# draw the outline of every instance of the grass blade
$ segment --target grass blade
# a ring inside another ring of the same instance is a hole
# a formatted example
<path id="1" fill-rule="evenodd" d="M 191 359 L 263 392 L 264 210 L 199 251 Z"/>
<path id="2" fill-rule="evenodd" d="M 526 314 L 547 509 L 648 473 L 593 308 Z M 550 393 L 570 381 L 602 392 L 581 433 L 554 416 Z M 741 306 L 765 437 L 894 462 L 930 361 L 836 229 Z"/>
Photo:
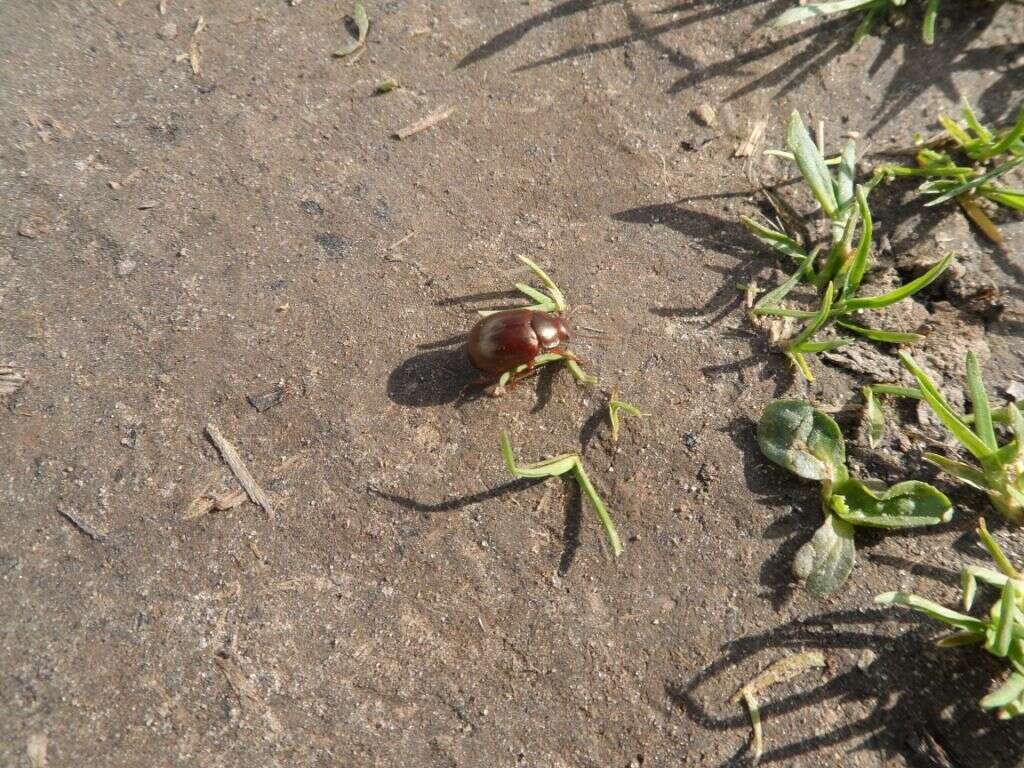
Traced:
<path id="1" fill-rule="evenodd" d="M 747 216 L 740 216 L 741 222 L 756 238 L 793 259 L 798 263 L 805 264 L 808 257 L 807 253 L 801 248 L 798 242 L 784 233 L 766 226 Z"/>
<path id="2" fill-rule="evenodd" d="M 879 296 L 856 298 L 844 302 L 844 308 L 848 311 L 853 311 L 861 309 L 877 309 L 886 307 L 913 295 L 929 285 L 946 270 L 954 258 L 954 254 L 950 253 L 925 273 L 917 278 L 890 292 Z"/>
<path id="3" fill-rule="evenodd" d="M 1018 699 L 1024 692 L 1024 675 L 1015 671 L 1010 676 L 999 688 L 982 698 L 980 702 L 980 706 L 985 709 L 993 709 L 1005 706 Z"/>
<path id="4" fill-rule="evenodd" d="M 796 163 L 812 192 L 829 218 L 835 218 L 838 206 L 832 180 L 824 159 L 809 134 L 798 112 L 794 111 L 791 116 L 787 133 L 787 145 L 792 152 Z M 804 5 L 804 10 L 811 7 Z"/>
<path id="5" fill-rule="evenodd" d="M 967 356 L 966 371 L 966 377 L 969 393 L 971 399 L 975 424 L 975 431 L 992 452 L 998 449 L 996 440 L 988 398 L 986 394 L 977 359 L 972 350 Z"/>
<path id="6" fill-rule="evenodd" d="M 574 469 L 574 474 L 581 489 L 593 507 L 599 518 L 614 554 L 617 558 L 623 551 L 616 528 L 603 502 L 586 473 L 581 462 L 577 460 Z"/>
<path id="7" fill-rule="evenodd" d="M 837 323 L 840 327 L 863 336 L 871 340 L 880 342 L 897 344 L 908 343 L 912 343 L 923 340 L 926 337 L 920 334 L 874 329 L 856 325 L 847 321 L 838 320 Z"/>
<path id="8" fill-rule="evenodd" d="M 994 654 L 1000 657 L 1005 657 L 1009 650 L 1011 640 L 1013 636 L 1015 600 L 1016 592 L 1013 580 L 1007 580 L 1002 590 L 1001 600 L 999 606 L 999 617 L 992 646 L 989 650 Z"/>
<path id="9" fill-rule="evenodd" d="M 924 207 L 932 207 L 967 192 L 973 191 L 979 187 L 1019 166 L 1024 164 L 1024 154 L 999 166 L 983 175 L 958 185 L 926 203 Z M 920 188 L 925 192 L 929 192 L 931 186 L 927 183 Z"/>
<path id="10" fill-rule="evenodd" d="M 939 604 L 916 595 L 900 592 L 889 592 L 876 596 L 875 603 L 883 605 L 898 605 L 909 608 L 925 614 L 939 621 L 967 632 L 978 633 L 984 633 L 987 628 L 985 623 L 972 617 L 949 609 Z"/>
<path id="11" fill-rule="evenodd" d="M 904 366 L 917 379 L 923 397 L 929 404 L 939 419 L 970 453 L 980 460 L 990 454 L 988 447 L 958 416 L 924 371 L 920 368 L 909 354 L 900 352 L 900 357 Z"/>
<path id="12" fill-rule="evenodd" d="M 928 45 L 932 45 L 934 42 L 935 24 L 938 10 L 939 0 L 928 0 L 925 11 L 922 32 L 923 41 Z"/>
<path id="13" fill-rule="evenodd" d="M 822 303 L 817 313 L 804 328 L 799 335 L 792 340 L 787 346 L 787 350 L 795 352 L 800 352 L 800 346 L 809 340 L 825 323 L 828 319 L 832 307 L 835 287 L 833 283 L 829 284 L 822 299 Z"/>

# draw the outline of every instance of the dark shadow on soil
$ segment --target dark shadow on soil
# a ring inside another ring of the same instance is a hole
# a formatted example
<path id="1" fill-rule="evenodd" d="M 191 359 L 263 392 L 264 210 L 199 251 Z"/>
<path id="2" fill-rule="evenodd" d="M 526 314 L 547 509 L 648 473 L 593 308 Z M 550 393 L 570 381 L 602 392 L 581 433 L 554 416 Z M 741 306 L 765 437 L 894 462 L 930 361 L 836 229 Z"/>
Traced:
<path id="1" fill-rule="evenodd" d="M 859 14 L 842 14 L 815 22 L 752 36 L 763 41 L 729 59 L 705 65 L 663 38 L 670 34 L 676 40 L 680 31 L 713 17 L 758 5 L 759 28 L 766 29 L 769 21 L 794 3 L 789 0 L 761 3 L 757 0 L 695 0 L 669 5 L 654 15 L 686 14 L 660 23 L 650 23 L 627 2 L 622 5 L 629 31 L 609 40 L 586 43 L 514 68 L 519 72 L 640 43 L 685 73 L 668 90 L 675 94 L 721 77 L 731 77 L 786 52 L 779 64 L 730 94 L 726 100 L 733 100 L 753 91 L 772 90 L 777 100 L 819 74 L 829 62 L 849 52 L 854 31 L 861 18 Z M 995 3 L 965 3 L 956 5 L 944 4 L 942 11 L 943 24 L 935 45 L 927 46 L 920 38 L 921 13 L 911 13 L 905 24 L 880 34 L 881 46 L 868 68 L 868 77 L 876 75 L 886 61 L 899 57 L 897 69 L 882 93 L 882 109 L 869 133 L 875 133 L 933 87 L 954 103 L 960 98 L 953 78 L 956 72 L 982 70 L 999 73 L 992 83 L 974 98 L 984 115 L 993 120 L 1009 119 L 1016 96 L 1024 87 L 1024 65 L 1019 58 L 1019 46 L 1010 43 L 971 50 L 971 44 L 983 34 L 1001 8 Z M 457 69 L 476 64 L 516 45 L 534 29 L 610 4 L 610 0 L 569 0 L 521 21 L 473 50 L 458 63 Z"/>
<path id="2" fill-rule="evenodd" d="M 462 346 L 444 349 L 432 349 L 410 357 L 391 372 L 387 384 L 387 395 L 394 402 L 400 405 L 415 407 L 428 407 L 449 404 L 457 400 L 479 396 L 482 392 L 473 390 L 473 384 L 481 375 L 472 367 Z"/>
<path id="3" fill-rule="evenodd" d="M 432 513 L 453 511 L 494 499 L 506 494 L 520 492 L 543 482 L 544 478 L 522 478 L 502 484 L 491 489 L 434 503 L 424 502 L 412 498 L 390 493 L 371 487 L 367 487 L 367 492 L 372 495 L 392 502 L 402 507 L 428 516 Z"/>
<path id="4" fill-rule="evenodd" d="M 784 688 L 781 684 L 762 696 L 761 715 L 767 735 L 762 764 L 790 765 L 794 759 L 845 743 L 849 751 L 868 749 L 879 751 L 892 760 L 899 754 L 916 766 L 952 765 L 958 768 L 997 768 L 1019 764 L 1024 757 L 1024 732 L 1010 722 L 1005 724 L 976 705 L 1004 671 L 1002 664 L 978 648 L 951 650 L 935 648 L 936 626 L 900 609 L 829 612 L 724 644 L 721 658 L 687 682 L 667 685 L 666 694 L 692 720 L 710 731 L 735 731 L 737 740 L 745 741 L 750 731 L 750 721 L 742 706 L 723 704 L 723 692 L 730 693 L 782 656 L 811 649 L 824 650 L 832 676 L 822 681 L 820 670 L 810 670 Z M 772 718 L 812 707 L 834 708 L 849 702 L 859 702 L 869 713 L 860 720 L 822 729 L 809 738 L 780 745 L 770 734 Z M 892 638 L 887 632 L 892 623 L 912 629 Z M 733 764 L 744 751 L 742 746 L 734 757 L 719 764 L 721 768 Z M 944 754 L 950 762 L 939 762 Z"/>
<path id="5" fill-rule="evenodd" d="M 572 477 L 562 477 L 565 494 L 565 500 L 564 505 L 565 515 L 563 531 L 563 548 L 558 567 L 558 575 L 563 577 L 567 575 L 579 548 L 583 509 L 582 494 L 578 483 Z"/>

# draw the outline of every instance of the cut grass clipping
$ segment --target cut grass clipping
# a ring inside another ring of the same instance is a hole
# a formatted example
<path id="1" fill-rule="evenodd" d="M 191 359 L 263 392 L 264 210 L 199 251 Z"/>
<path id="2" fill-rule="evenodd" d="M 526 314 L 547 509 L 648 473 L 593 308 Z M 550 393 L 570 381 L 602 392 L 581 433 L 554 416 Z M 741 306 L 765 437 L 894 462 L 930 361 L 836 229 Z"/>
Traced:
<path id="1" fill-rule="evenodd" d="M 981 519 L 977 532 L 984 546 L 997 566 L 997 570 L 968 566 L 961 571 L 964 611 L 971 611 L 979 581 L 1000 589 L 1000 597 L 992 606 L 987 617 L 978 618 L 952 610 L 919 596 L 901 592 L 890 592 L 876 596 L 876 602 L 885 605 L 900 605 L 923 613 L 954 628 L 956 632 L 941 639 L 938 644 L 943 647 L 956 647 L 968 645 L 980 645 L 991 654 L 1007 661 L 1011 669 L 1009 677 L 997 688 L 979 701 L 983 709 L 994 709 L 1000 719 L 1008 719 L 1024 713 L 1024 607 L 1024 576 L 1010 562 Z"/>
<path id="2" fill-rule="evenodd" d="M 832 593 L 845 583 L 853 567 L 855 555 L 854 528 L 860 526 L 893 529 L 927 526 L 948 522 L 954 513 L 949 499 L 931 485 L 920 481 L 907 481 L 888 487 L 877 481 L 862 481 L 851 477 L 846 466 L 845 442 L 837 424 L 827 415 L 798 400 L 777 400 L 766 406 L 758 427 L 757 437 L 761 450 L 767 458 L 800 477 L 820 482 L 824 523 L 795 555 L 793 571 L 812 594 L 822 597 Z"/>
<path id="3" fill-rule="evenodd" d="M 624 401 L 618 400 L 618 393 L 614 392 L 610 400 L 608 407 L 609 420 L 611 427 L 611 434 L 613 442 L 618 442 L 620 427 L 620 411 L 631 416 L 638 417 L 643 417 L 651 415 L 645 413 L 635 406 Z"/>
<path id="4" fill-rule="evenodd" d="M 748 709 L 753 733 L 751 745 L 755 764 L 759 761 L 763 753 L 764 741 L 760 713 L 760 705 L 757 697 L 761 692 L 774 685 L 790 680 L 805 670 L 826 667 L 823 652 L 815 650 L 793 654 L 779 659 L 756 677 L 741 687 L 728 702 L 734 704 L 742 700 Z"/>
<path id="5" fill-rule="evenodd" d="M 835 173 L 831 172 L 822 147 L 812 139 L 798 112 L 793 112 L 787 128 L 787 151 L 768 151 L 794 162 L 829 224 L 830 241 L 809 251 L 798 239 L 778 227 L 741 216 L 741 221 L 756 238 L 795 262 L 796 268 L 787 280 L 754 303 L 750 312 L 755 321 L 761 317 L 793 318 L 805 322 L 796 335 L 779 341 L 783 350 L 806 379 L 814 380 L 806 356 L 849 345 L 854 339 L 835 336 L 819 340 L 817 335 L 831 326 L 875 342 L 901 344 L 921 340 L 921 335 L 863 326 L 858 315 L 866 311 L 882 309 L 914 295 L 935 281 L 950 265 L 954 255 L 947 255 L 919 277 L 887 293 L 871 296 L 859 296 L 863 279 L 870 266 L 873 235 L 873 218 L 867 201 L 868 191 L 881 180 L 879 176 L 864 186 L 855 184 L 856 146 L 852 140 L 847 142 L 841 154 L 833 163 L 837 167 Z M 803 282 L 817 289 L 819 305 L 814 311 L 782 306 L 783 300 Z M 818 256 L 823 253 L 824 258 L 820 265 Z"/>
<path id="6" fill-rule="evenodd" d="M 885 179 L 913 177 L 924 179 L 918 192 L 932 197 L 925 206 L 934 206 L 954 198 L 966 214 L 991 241 L 1002 244 L 1002 233 L 983 208 L 982 203 L 998 205 L 1017 211 L 1024 211 L 1024 188 L 1004 186 L 996 180 L 1024 164 L 1024 104 L 1020 108 L 1016 123 L 1004 129 L 991 129 L 981 123 L 968 102 L 964 101 L 962 108 L 964 124 L 942 114 L 938 119 L 945 130 L 928 140 L 917 138 L 915 155 L 916 165 L 882 164 L 875 169 L 875 178 Z"/>
<path id="7" fill-rule="evenodd" d="M 948 402 L 925 371 L 919 367 L 909 354 L 901 354 L 902 365 L 918 380 L 919 388 L 879 385 L 866 388 L 865 393 L 869 438 L 874 445 L 881 439 L 884 429 L 884 418 L 875 395 L 886 394 L 924 400 L 944 426 L 976 463 L 971 464 L 934 453 L 924 453 L 924 458 L 945 472 L 972 487 L 984 491 L 997 511 L 1011 524 L 1019 525 L 1024 515 L 1024 420 L 1017 405 L 1011 402 L 1001 409 L 994 409 L 988 399 L 977 360 L 973 353 L 968 353 L 966 364 L 967 387 L 973 410 L 969 415 L 960 414 Z M 999 424 L 1007 426 L 1012 437 L 1000 446 L 996 430 Z"/>
<path id="8" fill-rule="evenodd" d="M 564 454 L 532 464 L 517 465 L 509 436 L 504 430 L 501 434 L 501 449 L 506 466 L 516 478 L 544 478 L 560 476 L 567 473 L 572 473 L 580 488 L 599 518 L 615 557 L 621 554 L 622 548 L 616 528 L 602 500 L 588 477 L 580 457 L 576 453 Z"/>
<path id="9" fill-rule="evenodd" d="M 907 4 L 906 0 L 830 0 L 825 2 L 810 3 L 789 9 L 774 20 L 773 26 L 784 26 L 828 15 L 853 12 L 862 13 L 862 18 L 854 33 L 853 44 L 855 45 L 872 32 L 876 24 Z M 939 0 L 919 0 L 911 5 L 923 7 L 922 40 L 929 45 L 933 44 L 935 37 L 935 28 L 939 10 Z"/>
<path id="10" fill-rule="evenodd" d="M 525 256 L 517 256 L 519 260 L 533 271 L 543 286 L 543 291 L 524 283 L 515 283 L 515 289 L 534 302 L 525 308 L 533 311 L 561 314 L 568 310 L 568 305 L 562 292 L 557 285 L 544 271 L 540 266 Z M 531 363 L 534 368 L 555 362 L 563 361 L 577 382 L 586 386 L 592 386 L 598 383 L 598 378 L 585 372 L 576 360 L 557 353 L 545 353 L 535 358 Z M 497 383 L 497 388 L 502 389 L 515 376 L 528 370 L 530 366 L 522 365 L 501 375 Z M 504 310 L 479 310 L 478 313 L 482 318 Z M 520 306 L 504 308 L 524 308 Z"/>

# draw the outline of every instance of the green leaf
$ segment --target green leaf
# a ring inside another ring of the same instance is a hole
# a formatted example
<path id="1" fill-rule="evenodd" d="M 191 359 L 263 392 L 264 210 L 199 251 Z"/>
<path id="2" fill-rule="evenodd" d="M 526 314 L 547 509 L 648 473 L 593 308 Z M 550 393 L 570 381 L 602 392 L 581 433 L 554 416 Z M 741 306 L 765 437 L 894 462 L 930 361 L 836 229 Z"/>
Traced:
<path id="1" fill-rule="evenodd" d="M 1002 588 L 1001 599 L 993 612 L 998 614 L 994 638 L 988 650 L 996 656 L 1004 657 L 1008 654 L 1013 633 L 1015 614 L 1015 604 L 1016 592 L 1013 579 L 1008 579 Z"/>
<path id="2" fill-rule="evenodd" d="M 862 221 L 862 231 L 860 240 L 844 282 L 843 298 L 848 300 L 854 296 L 862 281 L 868 265 L 873 236 L 873 219 L 867 201 L 866 192 L 862 186 L 858 186 L 856 190 L 856 199 Z"/>
<path id="3" fill-rule="evenodd" d="M 879 296 L 856 298 L 843 302 L 843 309 L 848 312 L 863 309 L 881 309 L 913 295 L 929 285 L 947 269 L 954 257 L 952 253 L 946 256 L 925 273 L 917 278 L 890 292 Z"/>
<path id="4" fill-rule="evenodd" d="M 748 216 L 740 216 L 741 223 L 759 240 L 793 259 L 803 265 L 809 257 L 797 241 L 782 232 L 763 225 Z"/>
<path id="5" fill-rule="evenodd" d="M 364 7 L 360 2 L 356 2 L 353 8 L 352 18 L 356 25 L 358 37 L 343 46 L 339 50 L 335 51 L 333 55 L 338 58 L 349 56 L 364 47 L 369 27 L 369 21 Z"/>
<path id="6" fill-rule="evenodd" d="M 785 298 L 788 294 L 800 281 L 805 271 L 805 267 L 802 264 L 787 280 L 765 295 L 757 302 L 752 309 L 752 314 L 757 315 L 765 314 L 765 310 L 774 309 L 778 309 L 777 304 Z"/>
<path id="7" fill-rule="evenodd" d="M 920 369 L 909 354 L 900 352 L 900 358 L 904 366 L 918 381 L 923 397 L 928 403 L 939 419 L 962 445 L 978 459 L 986 458 L 990 453 L 988 447 L 959 417 L 924 371 Z"/>
<path id="8" fill-rule="evenodd" d="M 875 491 L 859 480 L 850 479 L 833 487 L 829 505 L 834 512 L 850 524 L 884 528 L 904 528 L 925 526 L 948 522 L 953 514 L 952 505 L 946 496 L 929 484 L 918 481 L 901 482 L 883 491 Z"/>
<path id="9" fill-rule="evenodd" d="M 838 203 L 841 209 L 853 201 L 856 157 L 856 149 L 854 140 L 849 140 L 845 145 L 842 152 L 840 164 L 837 173 L 836 190 Z"/>
<path id="10" fill-rule="evenodd" d="M 808 341 L 801 344 L 797 347 L 791 347 L 789 351 L 807 354 L 815 354 L 834 350 L 851 344 L 854 340 L 848 339 L 837 338 L 821 341 Z"/>
<path id="11" fill-rule="evenodd" d="M 985 174 L 958 185 L 926 203 L 924 207 L 930 207 L 941 203 L 977 188 L 1021 165 L 1024 164 L 1024 155 L 1006 162 Z M 930 181 L 921 186 L 921 192 L 929 193 L 933 191 Z"/>
<path id="12" fill-rule="evenodd" d="M 988 398 L 986 394 L 977 359 L 973 352 L 969 351 L 967 355 L 966 366 L 966 378 L 973 409 L 975 431 L 981 439 L 991 451 L 995 451 L 998 447 L 996 440 Z"/>
<path id="13" fill-rule="evenodd" d="M 874 341 L 893 344 L 912 343 L 922 340 L 926 337 L 920 334 L 868 328 L 845 321 L 839 320 L 836 324 L 845 329 L 858 334 Z"/>
<path id="14" fill-rule="evenodd" d="M 365 9 L 361 2 L 356 1 L 354 5 L 352 17 L 357 27 L 358 37 L 359 43 L 364 43 L 367 37 L 369 26 L 369 20 Z"/>
<path id="15" fill-rule="evenodd" d="M 816 531 L 811 540 L 799 549 L 794 559 L 793 568 L 795 575 L 806 582 L 806 589 L 815 596 L 824 597 L 838 589 L 848 578 L 854 564 L 855 552 L 852 526 L 834 515 L 829 515 L 822 526 Z"/>
<path id="16" fill-rule="evenodd" d="M 876 596 L 875 603 L 883 605 L 900 605 L 923 613 L 946 624 L 967 632 L 978 633 L 984 633 L 987 628 L 987 624 L 973 617 L 948 609 L 937 603 L 918 596 L 901 592 L 889 592 Z"/>
<path id="17" fill-rule="evenodd" d="M 776 400 L 766 407 L 758 426 L 757 437 L 761 450 L 767 458 L 803 478 L 814 480 L 839 480 L 845 478 L 845 444 L 839 427 L 829 416 L 812 408 L 808 403 L 796 400 Z"/>
<path id="18" fill-rule="evenodd" d="M 609 402 L 608 409 L 609 415 L 609 419 L 612 429 L 612 441 L 617 443 L 618 439 L 620 425 L 619 412 L 621 410 L 630 415 L 637 417 L 642 417 L 651 415 L 643 412 L 635 406 L 626 402 L 617 400 L 613 397 Z"/>
<path id="19" fill-rule="evenodd" d="M 870 7 L 878 4 L 878 0 L 830 0 L 832 1 L 799 6 L 788 10 L 775 19 L 772 23 L 773 26 L 779 27 L 826 15 Z"/>
<path id="20" fill-rule="evenodd" d="M 939 467 L 943 471 L 980 490 L 987 490 L 987 481 L 983 472 L 965 463 L 950 459 L 934 453 L 925 453 L 922 458 Z"/>
<path id="21" fill-rule="evenodd" d="M 999 688 L 982 698 L 980 702 L 980 706 L 985 709 L 991 709 L 1003 707 L 1018 699 L 1024 692 L 1024 675 L 1018 672 L 1012 672 L 1010 676 Z"/>
<path id="22" fill-rule="evenodd" d="M 795 352 L 801 352 L 801 345 L 810 340 L 813 335 L 828 321 L 833 303 L 835 287 L 834 283 L 829 283 L 817 313 L 808 323 L 797 336 L 786 345 L 786 349 Z"/>
<path id="23" fill-rule="evenodd" d="M 510 439 L 506 431 L 501 432 L 501 449 L 506 466 L 514 476 L 524 478 L 542 478 L 558 476 L 574 469 L 579 460 L 577 454 L 565 454 L 532 464 L 522 465 L 516 464 Z"/>
<path id="24" fill-rule="evenodd" d="M 984 160 L 997 156 L 1006 152 L 1024 135 L 1024 106 L 1022 106 L 1019 113 L 1017 121 L 1005 135 L 994 145 L 977 153 L 975 159 Z"/>
<path id="25" fill-rule="evenodd" d="M 869 444 L 872 449 L 876 448 L 881 441 L 884 435 L 885 425 L 884 413 L 874 394 L 873 389 L 869 386 L 865 386 L 861 389 L 865 400 L 864 415 L 868 425 L 868 436 Z"/>
<path id="26" fill-rule="evenodd" d="M 934 41 L 935 24 L 938 10 L 939 0 L 928 0 L 925 11 L 922 32 L 923 41 L 928 45 L 932 45 Z"/>
<path id="27" fill-rule="evenodd" d="M 584 495 L 588 500 L 598 516 L 613 552 L 614 556 L 618 557 L 623 551 L 615 525 L 603 502 L 586 473 L 581 461 L 577 458 L 574 468 L 575 477 Z"/>
<path id="28" fill-rule="evenodd" d="M 838 206 L 832 181 L 824 159 L 808 132 L 798 112 L 794 111 L 791 116 L 787 133 L 787 145 L 793 153 L 797 165 L 815 197 L 828 217 L 834 219 Z"/>

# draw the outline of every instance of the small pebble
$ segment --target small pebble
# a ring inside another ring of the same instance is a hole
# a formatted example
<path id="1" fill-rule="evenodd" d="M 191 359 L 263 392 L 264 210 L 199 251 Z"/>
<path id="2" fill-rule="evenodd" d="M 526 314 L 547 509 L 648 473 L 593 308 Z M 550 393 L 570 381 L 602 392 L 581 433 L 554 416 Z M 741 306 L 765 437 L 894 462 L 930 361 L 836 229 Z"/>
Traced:
<path id="1" fill-rule="evenodd" d="M 125 259 L 117 263 L 116 271 L 118 275 L 122 277 L 126 277 L 133 273 L 137 267 L 137 263 L 131 259 Z"/>

